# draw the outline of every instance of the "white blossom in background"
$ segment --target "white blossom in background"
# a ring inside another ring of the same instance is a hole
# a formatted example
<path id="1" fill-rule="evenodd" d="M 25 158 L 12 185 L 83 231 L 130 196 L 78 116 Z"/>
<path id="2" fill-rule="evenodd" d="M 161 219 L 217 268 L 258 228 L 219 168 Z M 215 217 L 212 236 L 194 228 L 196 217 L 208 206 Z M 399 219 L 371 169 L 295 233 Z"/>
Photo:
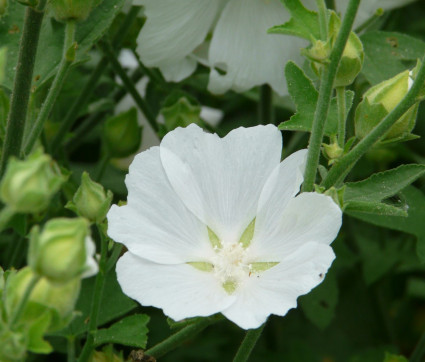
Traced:
<path id="1" fill-rule="evenodd" d="M 165 136 L 159 147 L 154 147 L 136 156 L 126 178 L 128 197 L 126 206 L 112 206 L 108 214 L 108 235 L 116 241 L 124 244 L 129 251 L 117 262 L 117 277 L 124 293 L 145 306 L 154 306 L 162 309 L 166 315 L 175 320 L 220 313 L 244 329 L 257 328 L 272 314 L 283 316 L 292 308 L 296 307 L 298 296 L 305 294 L 320 283 L 335 257 L 330 244 L 335 238 L 341 226 L 341 211 L 330 197 L 315 193 L 298 194 L 303 178 L 306 150 L 298 151 L 280 163 L 282 145 L 281 132 L 273 125 L 236 129 L 223 138 L 205 132 L 195 124 L 184 128 L 178 128 Z"/>
<path id="2" fill-rule="evenodd" d="M 266 33 L 270 27 L 281 24 L 289 20 L 289 13 L 279 0 L 135 0 L 133 5 L 144 5 L 147 20 L 139 35 L 137 51 L 145 65 L 149 67 L 158 67 L 167 80 L 178 82 L 195 72 L 198 61 L 211 68 L 208 89 L 213 93 L 223 93 L 231 88 L 240 93 L 253 87 L 267 83 L 279 94 L 283 96 L 288 94 L 284 73 L 284 67 L 288 60 L 301 61 L 300 48 L 307 46 L 307 42 L 296 37 Z M 412 0 L 362 0 L 356 21 L 357 25 L 368 19 L 379 6 L 386 10 L 412 2 Z M 336 0 L 337 11 L 344 11 L 349 0 Z M 307 0 L 302 2 L 307 8 L 315 9 L 315 0 Z M 216 69 L 220 69 L 226 74 L 220 74 Z"/>

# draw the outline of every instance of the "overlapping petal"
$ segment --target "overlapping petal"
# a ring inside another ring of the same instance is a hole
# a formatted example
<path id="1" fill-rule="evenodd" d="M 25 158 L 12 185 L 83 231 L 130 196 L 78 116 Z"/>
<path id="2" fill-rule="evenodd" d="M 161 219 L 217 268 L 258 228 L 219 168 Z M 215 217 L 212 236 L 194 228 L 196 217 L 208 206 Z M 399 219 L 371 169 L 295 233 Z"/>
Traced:
<path id="1" fill-rule="evenodd" d="M 292 308 L 297 307 L 297 297 L 307 293 L 321 282 L 335 257 L 331 247 L 327 245 L 316 243 L 306 243 L 292 253 L 288 253 L 282 261 L 277 265 L 259 275 L 249 277 L 238 293 L 236 301 L 228 308 L 223 311 L 223 315 L 244 329 L 257 328 L 262 325 L 270 314 L 284 316 Z"/>
<path id="2" fill-rule="evenodd" d="M 243 231 L 255 216 L 260 193 L 268 177 L 272 171 L 279 163 L 282 144 L 281 135 L 275 126 L 270 125 L 236 129 L 221 139 L 215 134 L 208 134 L 196 125 L 191 125 L 184 129 L 180 128 L 166 135 L 161 144 L 161 158 L 164 169 L 172 186 L 186 206 L 217 234 L 224 241 L 233 241 L 239 238 Z"/>
<path id="3" fill-rule="evenodd" d="M 115 205 L 111 208 L 107 216 L 109 224 L 108 235 L 116 241 L 122 243 L 134 254 L 156 262 L 167 263 L 179 263 L 206 258 L 212 252 L 208 237 L 206 226 L 186 208 L 172 188 L 166 176 L 161 163 L 159 147 L 152 148 L 136 156 L 130 167 L 126 182 L 129 194 L 127 205 L 119 207 Z"/>
<path id="4" fill-rule="evenodd" d="M 136 300 L 144 306 L 153 306 L 161 308 L 167 316 L 175 320 L 199 316 L 207 316 L 217 313 L 226 308 L 235 300 L 235 296 L 229 296 L 224 290 L 213 274 L 200 271 L 186 264 L 168 265 L 153 263 L 128 252 L 117 262 L 117 274 L 118 280 L 125 294 Z"/>

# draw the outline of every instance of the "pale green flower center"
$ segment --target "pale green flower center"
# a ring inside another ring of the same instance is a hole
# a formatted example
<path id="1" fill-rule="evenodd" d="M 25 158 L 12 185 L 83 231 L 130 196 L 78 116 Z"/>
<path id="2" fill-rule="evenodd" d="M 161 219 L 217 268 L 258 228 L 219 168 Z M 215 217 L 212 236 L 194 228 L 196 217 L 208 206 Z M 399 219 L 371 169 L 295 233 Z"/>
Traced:
<path id="1" fill-rule="evenodd" d="M 249 254 L 249 248 L 254 232 L 255 218 L 249 225 L 242 235 L 238 242 L 222 242 L 212 230 L 208 228 L 208 232 L 211 245 L 216 253 L 209 262 L 189 262 L 188 264 L 199 270 L 206 272 L 212 272 L 219 281 L 227 293 L 231 294 L 235 292 L 241 284 L 249 278 L 259 277 L 259 274 L 269 269 L 278 264 L 278 262 L 253 262 L 252 258 Z"/>

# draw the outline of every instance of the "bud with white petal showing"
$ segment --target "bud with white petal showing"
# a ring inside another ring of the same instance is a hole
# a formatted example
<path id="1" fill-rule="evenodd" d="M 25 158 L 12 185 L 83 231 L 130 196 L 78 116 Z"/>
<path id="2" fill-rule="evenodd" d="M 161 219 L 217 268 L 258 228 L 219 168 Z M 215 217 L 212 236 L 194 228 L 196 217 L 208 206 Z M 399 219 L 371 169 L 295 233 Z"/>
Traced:
<path id="1" fill-rule="evenodd" d="M 97 266 L 92 257 L 95 250 L 93 242 L 90 237 L 89 224 L 87 220 L 83 218 L 76 218 L 72 219 L 62 218 L 56 218 L 47 222 L 41 232 L 37 225 L 31 230 L 30 239 L 30 244 L 28 256 L 28 264 L 36 273 L 54 283 L 66 283 L 77 277 L 93 275 L 97 272 Z"/>
<path id="2" fill-rule="evenodd" d="M 371 132 L 373 128 L 383 120 L 402 100 L 410 89 L 413 82 L 412 76 L 414 72 L 407 70 L 402 72 L 390 79 L 382 82 L 372 87 L 364 94 L 363 99 L 358 106 L 355 113 L 355 129 L 356 137 L 361 139 Z M 410 134 L 415 125 L 418 108 L 419 103 L 416 103 L 402 116 L 395 123 L 386 134 L 383 140 L 389 140 L 402 138 Z"/>
<path id="3" fill-rule="evenodd" d="M 59 189 L 65 178 L 61 173 L 58 166 L 49 156 L 37 151 L 25 160 L 10 159 L 4 176 L 0 186 L 0 200 L 15 212 L 30 213 L 35 213 L 43 211 L 48 207 L 51 198 Z"/>
<path id="4" fill-rule="evenodd" d="M 105 218 L 111 204 L 113 195 L 111 191 L 106 191 L 102 185 L 91 180 L 90 176 L 87 172 L 83 172 L 81 180 L 81 184 L 73 198 L 66 206 L 78 215 L 87 219 L 95 223 L 101 223 Z"/>

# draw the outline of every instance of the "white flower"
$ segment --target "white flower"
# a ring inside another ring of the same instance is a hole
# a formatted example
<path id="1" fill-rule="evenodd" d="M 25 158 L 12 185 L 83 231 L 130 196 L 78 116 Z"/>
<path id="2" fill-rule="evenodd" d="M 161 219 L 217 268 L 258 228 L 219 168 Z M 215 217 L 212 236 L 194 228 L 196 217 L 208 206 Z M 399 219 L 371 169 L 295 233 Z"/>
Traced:
<path id="1" fill-rule="evenodd" d="M 117 262 L 117 276 L 124 293 L 144 305 L 162 308 L 165 314 L 175 320 L 220 313 L 244 329 L 259 327 L 271 313 L 282 316 L 297 305 L 297 297 L 308 292 L 322 281 L 335 256 L 329 244 L 335 239 L 341 225 L 341 211 L 330 197 L 315 193 L 303 193 L 297 196 L 302 179 L 306 150 L 298 151 L 280 163 L 282 143 L 281 134 L 276 127 L 271 125 L 236 129 L 223 138 L 205 132 L 195 124 L 184 128 L 179 128 L 167 134 L 161 144 L 137 155 L 130 168 L 126 183 L 129 192 L 127 205 L 119 207 L 114 204 L 108 214 L 109 236 L 127 247 L 129 251 Z"/>
<path id="2" fill-rule="evenodd" d="M 284 74 L 284 67 L 288 60 L 301 61 L 300 48 L 307 46 L 307 42 L 295 37 L 266 33 L 270 27 L 281 24 L 289 20 L 289 13 L 279 0 L 135 0 L 134 5 L 144 5 L 147 20 L 138 38 L 138 52 L 144 64 L 150 67 L 158 67 L 168 81 L 180 81 L 194 72 L 198 61 L 210 67 L 209 90 L 214 93 L 222 93 L 230 89 L 241 92 L 262 84 L 269 84 L 279 95 L 288 95 Z M 369 18 L 378 7 L 388 9 L 402 5 L 412 0 L 368 0 L 361 3 L 356 22 L 358 24 Z M 337 11 L 345 10 L 349 0 L 337 0 Z M 315 0 L 305 0 L 304 4 L 307 8 L 315 9 Z M 220 75 L 217 68 L 226 73 Z"/>

